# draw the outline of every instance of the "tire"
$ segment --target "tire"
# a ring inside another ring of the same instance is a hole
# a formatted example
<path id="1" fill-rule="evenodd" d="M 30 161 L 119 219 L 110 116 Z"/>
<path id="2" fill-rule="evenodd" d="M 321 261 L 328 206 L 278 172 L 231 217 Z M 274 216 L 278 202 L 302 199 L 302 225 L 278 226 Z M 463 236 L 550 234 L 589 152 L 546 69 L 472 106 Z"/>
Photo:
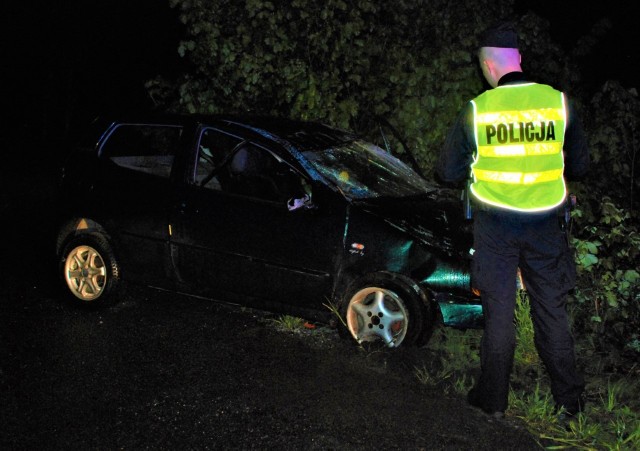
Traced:
<path id="1" fill-rule="evenodd" d="M 82 234 L 71 239 L 64 245 L 60 256 L 59 271 L 68 299 L 77 306 L 93 308 L 103 307 L 115 303 L 121 290 L 122 285 L 120 268 L 111 246 L 103 235 L 97 234 Z"/>
<path id="2" fill-rule="evenodd" d="M 432 306 L 425 296 L 400 276 L 387 273 L 381 273 L 366 277 L 353 283 L 343 299 L 341 311 L 344 326 L 340 328 L 341 336 L 355 339 L 360 345 L 365 344 L 393 348 L 423 344 L 427 341 L 433 328 L 434 318 Z"/>

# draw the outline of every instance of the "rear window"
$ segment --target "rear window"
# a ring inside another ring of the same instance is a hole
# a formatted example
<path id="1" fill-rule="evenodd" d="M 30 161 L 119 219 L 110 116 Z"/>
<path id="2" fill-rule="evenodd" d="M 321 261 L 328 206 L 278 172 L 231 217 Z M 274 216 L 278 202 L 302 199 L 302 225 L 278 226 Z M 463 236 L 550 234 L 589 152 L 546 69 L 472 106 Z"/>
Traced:
<path id="1" fill-rule="evenodd" d="M 100 154 L 103 158 L 107 158 L 117 165 L 129 169 L 169 178 L 175 155 L 178 150 L 182 127 L 166 125 L 140 124 L 121 124 L 114 128 L 103 143 L 100 150 Z"/>

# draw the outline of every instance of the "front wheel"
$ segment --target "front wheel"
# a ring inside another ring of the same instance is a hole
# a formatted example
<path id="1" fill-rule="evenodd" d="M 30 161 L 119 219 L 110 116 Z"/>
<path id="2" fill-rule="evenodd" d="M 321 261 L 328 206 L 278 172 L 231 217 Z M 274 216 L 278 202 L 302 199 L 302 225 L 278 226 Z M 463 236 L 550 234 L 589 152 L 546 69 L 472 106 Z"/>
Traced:
<path id="1" fill-rule="evenodd" d="M 414 345 L 426 342 L 433 326 L 432 308 L 428 302 L 420 296 L 418 292 L 402 279 L 385 274 L 369 277 L 354 284 L 347 294 L 343 302 L 342 313 L 346 331 L 344 335 L 350 336 L 361 344 L 367 342 L 380 343 L 389 348 L 396 348 L 400 346 Z"/>
<path id="2" fill-rule="evenodd" d="M 95 234 L 77 235 L 67 242 L 61 254 L 60 265 L 60 271 L 63 285 L 68 291 L 70 300 L 77 305 L 88 307 L 99 307 L 115 302 L 121 284 L 120 275 L 120 268 L 109 243 L 103 236 Z"/>

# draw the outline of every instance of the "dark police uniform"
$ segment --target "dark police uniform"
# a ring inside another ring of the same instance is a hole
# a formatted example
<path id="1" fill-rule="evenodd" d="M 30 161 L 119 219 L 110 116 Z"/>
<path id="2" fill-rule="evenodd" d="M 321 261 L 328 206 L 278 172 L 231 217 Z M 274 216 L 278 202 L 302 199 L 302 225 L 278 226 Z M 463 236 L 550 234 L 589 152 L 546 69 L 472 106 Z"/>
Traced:
<path id="1" fill-rule="evenodd" d="M 482 202 L 473 198 L 474 248 L 472 271 L 472 283 L 481 293 L 485 322 L 485 328 L 481 345 L 481 377 L 469 394 L 469 402 L 489 413 L 504 412 L 507 407 L 509 383 L 515 347 L 514 313 L 516 298 L 516 275 L 519 267 L 529 295 L 537 350 L 550 376 L 552 393 L 557 406 L 564 406 L 570 414 L 582 410 L 583 379 L 576 369 L 573 338 L 571 334 L 566 307 L 567 292 L 575 285 L 575 267 L 573 256 L 560 225 L 557 208 L 540 211 L 517 211 Z M 470 176 L 470 168 L 477 153 L 473 104 L 469 103 L 461 112 L 449 133 L 436 166 L 436 176 L 442 183 L 459 186 Z M 565 180 L 575 180 L 585 176 L 589 163 L 589 154 L 581 124 L 571 103 L 566 103 L 567 119 L 563 145 Z M 498 86 L 528 83 L 522 72 L 510 72 L 498 81 Z"/>

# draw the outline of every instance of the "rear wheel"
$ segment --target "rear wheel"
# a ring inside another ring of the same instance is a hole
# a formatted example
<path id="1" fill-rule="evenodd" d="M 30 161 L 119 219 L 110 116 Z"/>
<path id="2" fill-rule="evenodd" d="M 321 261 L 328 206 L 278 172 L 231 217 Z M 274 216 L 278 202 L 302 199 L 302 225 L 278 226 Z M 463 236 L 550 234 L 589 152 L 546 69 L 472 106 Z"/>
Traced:
<path id="1" fill-rule="evenodd" d="M 98 307 L 113 303 L 117 299 L 117 295 L 121 285 L 120 274 L 120 268 L 109 243 L 102 235 L 94 234 L 77 235 L 66 243 L 61 254 L 60 269 L 63 285 L 67 290 L 69 299 L 77 305 L 88 307 Z"/>
<path id="2" fill-rule="evenodd" d="M 345 326 L 342 334 L 351 337 L 361 344 L 367 343 L 380 344 L 389 348 L 419 344 L 426 341 L 433 325 L 433 318 L 431 306 L 417 291 L 401 278 L 386 273 L 368 277 L 352 285 L 344 300 L 341 313 L 343 317 Z"/>

